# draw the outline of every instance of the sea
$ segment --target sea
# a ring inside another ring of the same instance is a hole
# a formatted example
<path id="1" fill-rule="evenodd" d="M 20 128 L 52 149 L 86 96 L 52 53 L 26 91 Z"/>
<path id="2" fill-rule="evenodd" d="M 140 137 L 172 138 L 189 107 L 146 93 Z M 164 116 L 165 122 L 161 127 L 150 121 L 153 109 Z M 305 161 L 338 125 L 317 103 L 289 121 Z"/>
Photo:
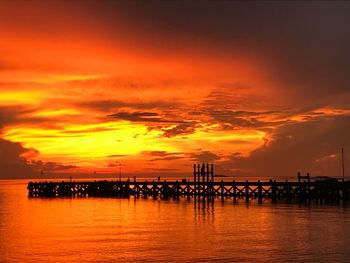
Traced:
<path id="1" fill-rule="evenodd" d="M 260 204 L 254 200 L 249 201 L 217 198 L 213 200 L 189 198 L 170 199 L 134 198 L 125 199 L 111 198 L 30 198 L 26 188 L 28 180 L 0 180 L 0 262 L 157 262 L 350 262 L 350 207 L 346 204 L 288 203 L 282 202 L 272 203 L 269 199 Z"/>

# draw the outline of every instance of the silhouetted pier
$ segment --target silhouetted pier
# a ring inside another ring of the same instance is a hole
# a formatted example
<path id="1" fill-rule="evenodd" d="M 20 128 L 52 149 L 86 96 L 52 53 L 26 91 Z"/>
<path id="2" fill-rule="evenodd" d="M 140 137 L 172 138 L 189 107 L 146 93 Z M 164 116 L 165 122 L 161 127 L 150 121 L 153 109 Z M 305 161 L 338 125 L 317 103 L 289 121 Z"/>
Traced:
<path id="1" fill-rule="evenodd" d="M 294 182 L 287 181 L 278 181 L 274 180 L 249 182 L 248 180 L 243 182 L 231 181 L 214 181 L 214 168 L 212 164 L 204 164 L 200 165 L 194 165 L 193 176 L 193 181 L 186 180 L 176 181 L 146 181 L 129 180 L 121 181 L 95 181 L 29 182 L 28 185 L 29 197 L 77 197 L 81 196 L 92 197 L 119 197 L 123 198 L 131 196 L 142 197 L 159 197 L 164 198 L 185 196 L 190 197 L 224 197 L 251 199 L 257 199 L 261 202 L 263 199 L 280 200 L 318 200 L 330 201 L 349 200 L 350 194 L 350 182 L 339 181 L 336 179 L 328 179 L 315 181 L 311 181 L 308 173 L 305 177 L 298 174 L 298 181 Z"/>

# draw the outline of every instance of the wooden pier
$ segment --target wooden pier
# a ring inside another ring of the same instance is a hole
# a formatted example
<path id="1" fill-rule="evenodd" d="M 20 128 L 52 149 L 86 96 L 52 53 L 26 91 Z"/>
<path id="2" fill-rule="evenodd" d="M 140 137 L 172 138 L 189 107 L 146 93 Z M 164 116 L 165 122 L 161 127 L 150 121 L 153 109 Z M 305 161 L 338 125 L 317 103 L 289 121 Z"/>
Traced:
<path id="1" fill-rule="evenodd" d="M 136 179 L 123 181 L 84 181 L 76 182 L 72 181 L 52 182 L 28 182 L 28 189 L 29 197 L 117 197 L 126 198 L 130 196 L 143 197 L 156 197 L 167 198 L 171 197 L 175 198 L 183 196 L 192 197 L 206 197 L 211 198 L 215 197 L 228 198 L 242 198 L 247 200 L 256 199 L 260 202 L 264 199 L 271 199 L 272 201 L 283 200 L 312 200 L 337 201 L 341 200 L 348 201 L 350 198 L 350 181 L 327 180 L 319 181 L 311 181 L 308 173 L 305 177 L 298 174 L 298 181 L 294 182 L 270 180 L 264 182 L 260 181 L 252 182 L 246 181 L 242 182 L 230 181 L 214 181 L 214 168 L 212 164 L 194 165 L 193 176 L 193 181 L 186 180 L 176 181 L 137 181 Z"/>

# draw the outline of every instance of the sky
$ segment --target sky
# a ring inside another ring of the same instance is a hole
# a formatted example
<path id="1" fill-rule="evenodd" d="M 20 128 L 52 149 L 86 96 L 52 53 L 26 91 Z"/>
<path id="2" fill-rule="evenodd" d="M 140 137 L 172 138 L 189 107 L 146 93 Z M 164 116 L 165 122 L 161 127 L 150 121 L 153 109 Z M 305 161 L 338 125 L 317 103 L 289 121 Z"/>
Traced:
<path id="1" fill-rule="evenodd" d="M 25 178 L 118 176 L 121 168 L 123 176 L 160 176 L 164 177 L 191 176 L 193 163 L 214 163 L 217 175 L 236 177 L 293 178 L 298 171 L 317 176 L 341 176 L 341 147 L 345 150 L 345 167 L 349 169 L 350 143 L 350 6 L 349 2 L 319 1 L 315 2 L 165 1 L 98 1 L 82 0 L 64 1 L 0 1 L 0 178 Z"/>

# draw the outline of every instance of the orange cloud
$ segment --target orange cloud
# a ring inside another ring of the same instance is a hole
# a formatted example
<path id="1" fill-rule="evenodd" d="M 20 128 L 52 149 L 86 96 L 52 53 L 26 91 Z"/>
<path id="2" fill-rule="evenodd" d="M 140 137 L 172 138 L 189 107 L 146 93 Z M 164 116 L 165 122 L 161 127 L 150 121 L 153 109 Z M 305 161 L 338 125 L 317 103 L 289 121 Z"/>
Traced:
<path id="1" fill-rule="evenodd" d="M 282 129 L 296 125 L 304 125 L 349 115 L 349 94 L 346 89 L 348 81 L 341 65 L 346 65 L 339 56 L 331 60 L 332 55 L 325 44 L 325 50 L 309 50 L 299 46 L 299 39 L 287 20 L 274 14 L 266 21 L 258 15 L 252 15 L 244 5 L 234 8 L 212 7 L 223 16 L 216 16 L 209 7 L 199 7 L 208 19 L 188 7 L 189 17 L 183 12 L 175 12 L 162 5 L 164 13 L 152 16 L 141 8 L 115 3 L 103 4 L 54 1 L 37 3 L 12 1 L 3 4 L 0 14 L 0 53 L 4 54 L 0 60 L 0 119 L 1 137 L 26 149 L 34 149 L 36 155 L 21 151 L 13 158 L 33 166 L 50 168 L 55 173 L 61 168 L 66 172 L 90 174 L 94 172 L 115 173 L 115 162 L 122 162 L 130 174 L 141 173 L 146 169 L 155 173 L 170 172 L 185 173 L 190 169 L 188 165 L 201 158 L 210 158 L 232 170 L 226 162 L 236 163 L 246 170 L 245 161 L 269 146 L 276 147 L 276 134 Z M 324 37 L 316 34 L 315 40 L 307 38 L 309 32 L 306 25 L 304 35 L 311 43 Z M 283 33 L 277 21 L 288 28 Z M 311 64 L 306 61 L 319 61 L 319 65 Z M 340 62 L 330 69 L 326 65 Z M 222 5 L 240 5 L 235 3 L 223 3 Z M 257 24 L 261 25 L 261 31 L 255 29 Z M 306 17 L 300 19 L 309 25 Z M 176 10 L 184 7 L 174 6 Z"/>

